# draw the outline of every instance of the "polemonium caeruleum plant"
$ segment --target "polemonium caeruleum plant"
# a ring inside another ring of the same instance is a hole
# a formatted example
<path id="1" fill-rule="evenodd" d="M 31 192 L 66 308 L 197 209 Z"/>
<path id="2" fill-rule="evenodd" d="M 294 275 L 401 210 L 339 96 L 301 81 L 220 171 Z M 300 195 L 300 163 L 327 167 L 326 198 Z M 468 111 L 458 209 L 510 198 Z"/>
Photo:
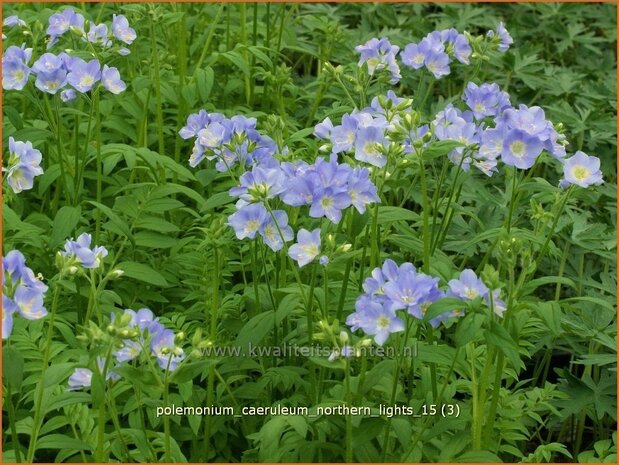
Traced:
<path id="1" fill-rule="evenodd" d="M 615 57 L 607 5 L 522 8 L 517 5 L 357 5 L 78 4 L 45 10 L 17 4 L 7 10 L 3 64 L 3 129 L 7 139 L 6 152 L 3 227 L 7 262 L 3 293 L 3 412 L 6 426 L 3 456 L 7 461 L 232 462 L 394 462 L 612 460 L 614 441 L 605 438 L 613 428 L 614 307 L 612 126 L 607 99 Z M 28 265 L 49 279 L 7 276 L 18 249 Z M 307 407 L 307 412 L 243 415 L 241 409 Z M 322 406 L 371 408 L 371 413 L 320 414 Z M 200 414 L 197 406 L 233 410 Z"/>

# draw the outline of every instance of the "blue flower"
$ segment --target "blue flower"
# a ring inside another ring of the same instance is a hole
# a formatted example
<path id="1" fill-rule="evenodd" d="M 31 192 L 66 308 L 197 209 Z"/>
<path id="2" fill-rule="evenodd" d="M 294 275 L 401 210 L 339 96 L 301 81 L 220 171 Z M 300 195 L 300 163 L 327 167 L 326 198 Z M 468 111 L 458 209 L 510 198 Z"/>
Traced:
<path id="1" fill-rule="evenodd" d="M 97 25 L 94 23 L 90 23 L 89 27 L 89 31 L 86 35 L 87 40 L 92 43 L 96 44 L 100 44 L 104 48 L 109 48 L 112 44 L 111 40 L 108 39 L 108 28 L 106 24 L 102 23 Z"/>
<path id="2" fill-rule="evenodd" d="M 43 170 L 40 166 L 42 155 L 40 151 L 34 148 L 30 142 L 15 141 L 13 137 L 9 137 L 9 156 L 8 167 L 2 169 L 6 173 L 6 181 L 15 193 L 19 193 L 24 190 L 28 190 L 33 187 L 34 177 L 38 176 L 43 174 Z"/>
<path id="3" fill-rule="evenodd" d="M 487 36 L 491 38 L 496 36 L 498 39 L 498 50 L 501 52 L 506 52 L 509 48 L 512 43 L 513 45 L 513 39 L 509 33 L 506 29 L 503 22 L 499 22 L 497 26 L 496 32 L 494 31 L 488 31 Z"/>
<path id="4" fill-rule="evenodd" d="M 240 186 L 232 188 L 229 192 L 231 196 L 240 198 L 243 202 L 237 206 L 242 206 L 248 203 L 258 202 L 273 198 L 281 194 L 285 189 L 284 185 L 286 178 L 284 174 L 279 167 L 275 168 L 264 168 L 261 166 L 255 166 L 252 170 L 243 174 L 240 178 Z"/>
<path id="5" fill-rule="evenodd" d="M 509 96 L 506 92 L 502 92 L 496 83 L 489 84 L 485 83 L 479 86 L 473 82 L 469 82 L 464 93 L 463 98 L 468 106 L 472 111 L 475 118 L 479 120 L 489 116 L 495 116 L 499 114 L 504 110 L 510 107 Z"/>
<path id="6" fill-rule="evenodd" d="M 84 31 L 84 18 L 81 14 L 75 13 L 72 7 L 68 7 L 61 13 L 56 13 L 49 18 L 49 24 L 47 29 L 47 33 L 50 37 L 50 41 L 48 47 L 54 44 L 58 38 L 68 31 L 72 27 L 79 31 Z"/>
<path id="7" fill-rule="evenodd" d="M 25 21 L 21 20 L 18 16 L 14 15 L 11 15 L 4 19 L 3 24 L 3 26 L 10 28 L 13 27 L 17 27 L 15 26 L 21 27 L 26 25 Z"/>
<path id="8" fill-rule="evenodd" d="M 93 373 L 90 369 L 86 368 L 76 368 L 68 380 L 69 391 L 82 389 L 91 386 Z"/>
<path id="9" fill-rule="evenodd" d="M 37 78 L 35 82 L 35 86 L 40 90 L 47 93 L 54 95 L 63 87 L 67 84 L 67 72 L 62 68 L 58 69 L 49 73 L 45 72 L 40 72 L 37 74 Z"/>
<path id="10" fill-rule="evenodd" d="M 40 292 L 39 289 L 22 285 L 17 287 L 13 296 L 13 300 L 16 304 L 19 315 L 30 320 L 37 320 L 42 318 L 47 315 L 47 311 L 43 303 L 43 293 Z"/>
<path id="11" fill-rule="evenodd" d="M 385 343 L 389 336 L 393 333 L 404 331 L 404 322 L 395 315 L 395 311 L 380 303 L 371 301 L 366 303 L 360 310 L 357 310 L 358 314 L 356 325 L 368 335 L 374 335 L 374 339 L 377 344 L 381 346 Z"/>
<path id="12" fill-rule="evenodd" d="M 330 135 L 333 128 L 333 125 L 330 119 L 328 117 L 320 123 L 315 126 L 314 135 L 322 139 L 326 139 L 330 138 Z"/>
<path id="13" fill-rule="evenodd" d="M 2 68 L 2 85 L 4 90 L 22 90 L 28 81 L 30 70 L 27 65 L 20 61 L 14 60 L 7 60 L 3 59 Z"/>
<path id="14" fill-rule="evenodd" d="M 436 79 L 439 79 L 444 76 L 450 74 L 450 69 L 449 64 L 450 62 L 449 57 L 446 53 L 442 52 L 430 52 L 425 59 L 424 64 L 429 71 L 433 74 Z"/>
<path id="15" fill-rule="evenodd" d="M 76 99 L 77 95 L 76 91 L 73 89 L 66 89 L 61 92 L 60 97 L 61 100 L 66 103 L 72 101 Z"/>
<path id="16" fill-rule="evenodd" d="M 174 332 L 168 329 L 164 329 L 152 335 L 151 344 L 150 343 L 151 352 L 156 358 L 161 369 L 173 371 L 177 368 L 179 363 L 185 358 L 185 354 L 182 348 L 176 346 L 175 341 L 175 336 Z"/>
<path id="17" fill-rule="evenodd" d="M 331 221 L 336 224 L 341 220 L 342 215 L 341 211 L 351 205 L 351 199 L 348 193 L 332 187 L 318 188 L 314 193 L 309 213 L 311 217 L 315 218 L 326 217 Z"/>
<path id="18" fill-rule="evenodd" d="M 31 70 L 28 65 L 32 52 L 31 48 L 26 49 L 25 45 L 21 47 L 9 46 L 3 55 L 2 62 L 2 81 L 3 89 L 8 90 L 22 90 L 27 83 Z"/>
<path id="19" fill-rule="evenodd" d="M 91 386 L 93 373 L 89 368 L 76 368 L 68 380 L 68 391 L 77 390 L 86 388 Z M 103 372 L 105 368 L 105 358 L 100 356 L 101 357 L 97 357 L 96 363 L 99 373 Z M 120 379 L 120 376 L 109 368 L 106 373 L 105 379 L 108 380 L 112 379 L 114 381 Z"/>
<path id="20" fill-rule="evenodd" d="M 564 161 L 563 168 L 564 177 L 561 181 L 560 186 L 565 187 L 571 184 L 586 188 L 592 185 L 603 184 L 602 172 L 600 170 L 600 160 L 596 157 L 588 155 L 581 151 L 577 151 L 575 155 Z"/>
<path id="21" fill-rule="evenodd" d="M 504 137 L 501 158 L 504 163 L 511 166 L 522 169 L 527 169 L 532 167 L 543 149 L 542 144 L 538 137 L 533 136 L 522 130 L 518 129 L 512 129 L 507 132 Z"/>
<path id="22" fill-rule="evenodd" d="M 243 207 L 233 214 L 228 217 L 228 224 L 235 230 L 236 236 L 239 240 L 246 238 L 254 239 L 256 235 L 267 219 L 269 215 L 264 205 L 260 203 L 254 203 Z"/>
<path id="23" fill-rule="evenodd" d="M 133 360 L 139 356 L 142 351 L 142 347 L 140 343 L 132 340 L 124 340 L 122 347 L 114 352 L 114 355 L 119 363 Z"/>
<path id="24" fill-rule="evenodd" d="M 64 252 L 60 252 L 62 256 L 66 257 L 70 260 L 74 260 L 86 269 L 94 269 L 99 268 L 102 264 L 102 259 L 107 256 L 108 252 L 106 248 L 101 246 L 97 246 L 91 249 L 91 244 L 92 238 L 90 234 L 86 233 L 82 233 L 75 241 L 71 240 L 67 240 L 64 246 Z"/>
<path id="25" fill-rule="evenodd" d="M 357 66 L 361 67 L 365 63 L 367 64 L 368 74 L 372 77 L 376 71 L 387 69 L 391 75 L 390 84 L 396 84 L 401 78 L 399 67 L 396 60 L 396 56 L 400 47 L 391 45 L 387 38 L 379 39 L 373 38 L 364 44 L 355 47 L 355 51 L 360 54 L 360 59 Z"/>
<path id="26" fill-rule="evenodd" d="M 103 87 L 114 94 L 118 94 L 126 90 L 126 84 L 121 80 L 119 72 L 117 68 L 104 65 L 101 75 L 101 80 Z"/>
<path id="27" fill-rule="evenodd" d="M 292 229 L 288 224 L 288 218 L 286 212 L 282 210 L 274 210 L 272 213 L 277 223 L 277 225 L 270 214 L 259 228 L 259 232 L 265 244 L 271 248 L 274 252 L 281 250 L 283 247 L 284 241 L 288 242 L 294 238 L 294 234 Z"/>
<path id="28" fill-rule="evenodd" d="M 64 68 L 64 62 L 62 57 L 55 55 L 51 53 L 43 53 L 34 63 L 32 67 L 32 71 L 36 73 L 51 73 L 60 69 Z"/>
<path id="29" fill-rule="evenodd" d="M 299 267 L 302 267 L 313 261 L 320 253 L 321 247 L 320 228 L 316 228 L 311 232 L 305 229 L 300 229 L 297 235 L 297 242 L 290 247 L 288 251 L 290 257 L 298 263 Z"/>
<path id="30" fill-rule="evenodd" d="M 6 339 L 10 336 L 12 332 L 14 319 L 14 315 L 17 310 L 17 307 L 14 301 L 5 295 L 2 295 L 2 339 Z"/>
<path id="31" fill-rule="evenodd" d="M 456 297 L 465 300 L 472 300 L 478 297 L 485 298 L 489 291 L 486 285 L 477 276 L 473 270 L 469 269 L 465 269 L 460 274 L 459 279 L 453 279 L 448 282 L 449 289 L 447 295 L 452 297 Z"/>
<path id="32" fill-rule="evenodd" d="M 127 18 L 123 15 L 117 15 L 113 14 L 112 31 L 115 37 L 119 40 L 129 45 L 136 39 L 137 35 L 135 30 L 129 26 Z"/>
<path id="33" fill-rule="evenodd" d="M 348 178 L 347 189 L 347 193 L 350 199 L 351 204 L 356 208 L 359 213 L 363 214 L 366 210 L 366 205 L 381 201 L 377 193 L 377 189 L 370 179 L 370 174 L 368 168 L 355 167 Z"/>
<path id="34" fill-rule="evenodd" d="M 427 41 L 423 41 L 419 44 L 411 43 L 406 45 L 401 55 L 402 62 L 406 65 L 414 69 L 419 69 L 424 66 L 426 57 L 430 51 L 430 47 Z"/>
<path id="35" fill-rule="evenodd" d="M 355 143 L 355 159 L 366 162 L 372 165 L 380 168 L 385 166 L 387 162 L 387 158 L 384 151 L 387 141 L 386 141 L 383 129 L 375 126 L 368 126 L 359 129 Z"/>
<path id="36" fill-rule="evenodd" d="M 462 34 L 458 34 L 456 38 L 453 43 L 453 52 L 456 59 L 462 63 L 467 65 L 470 63 L 469 59 L 472 52 L 472 49 L 467 38 Z"/>
<path id="37" fill-rule="evenodd" d="M 433 299 L 434 295 L 437 290 L 438 278 L 431 277 L 422 273 L 417 273 L 413 268 L 406 272 L 402 272 L 394 279 L 388 281 L 384 286 L 384 295 L 390 299 L 390 305 L 393 310 L 405 309 L 410 313 L 420 318 L 419 314 L 418 307 L 425 302 Z"/>
<path id="38" fill-rule="evenodd" d="M 88 62 L 86 62 L 79 58 L 75 58 L 71 64 L 70 71 L 67 76 L 67 82 L 71 85 L 78 91 L 82 93 L 85 93 L 91 90 L 94 85 L 101 79 L 101 66 L 98 60 L 94 59 Z"/>
<path id="39" fill-rule="evenodd" d="M 2 300 L 3 322 L 3 339 L 7 339 L 11 335 L 15 314 L 30 320 L 37 320 L 47 315 L 47 311 L 43 304 L 44 296 L 48 288 L 39 278 L 35 276 L 32 270 L 26 266 L 25 258 L 21 252 L 14 250 L 8 253 L 2 260 Z"/>
<path id="40" fill-rule="evenodd" d="M 342 124 L 331 128 L 330 134 L 330 138 L 332 145 L 332 153 L 338 153 L 350 150 L 355 142 L 355 139 L 358 126 L 358 122 L 356 118 L 350 115 L 344 115 L 342 118 Z"/>
<path id="41" fill-rule="evenodd" d="M 200 110 L 198 113 L 189 115 L 186 125 L 179 131 L 179 135 L 184 139 L 188 139 L 192 137 L 196 137 L 199 131 L 207 127 L 211 120 L 209 114 L 204 110 Z"/>

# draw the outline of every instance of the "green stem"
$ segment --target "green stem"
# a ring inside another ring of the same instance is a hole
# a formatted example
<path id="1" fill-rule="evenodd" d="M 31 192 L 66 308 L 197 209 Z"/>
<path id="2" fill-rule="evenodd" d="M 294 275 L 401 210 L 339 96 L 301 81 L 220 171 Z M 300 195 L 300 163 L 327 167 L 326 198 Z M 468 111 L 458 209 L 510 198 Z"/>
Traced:
<path id="1" fill-rule="evenodd" d="M 556 227 L 567 202 L 572 193 L 575 187 L 572 184 L 567 190 L 560 204 L 557 212 L 554 216 L 553 222 L 543 245 L 534 261 L 538 267 L 541 260 L 544 256 L 551 240 L 554 234 Z"/>
<path id="2" fill-rule="evenodd" d="M 98 87 L 93 96 L 93 104 L 96 117 L 96 167 L 97 173 L 96 196 L 97 203 L 101 203 L 102 195 L 102 165 L 101 142 L 101 117 L 99 105 L 100 96 L 99 95 L 99 89 Z M 98 208 L 95 213 L 96 219 L 95 239 L 94 243 L 98 244 L 101 226 L 101 212 Z"/>
<path id="3" fill-rule="evenodd" d="M 151 38 L 151 57 L 154 77 L 156 104 L 156 121 L 157 129 L 158 151 L 160 155 L 165 155 L 165 150 L 163 128 L 163 114 L 161 88 L 161 71 L 160 69 L 158 49 L 155 37 L 155 27 L 153 15 L 150 15 L 150 22 L 149 22 Z M 160 174 L 162 178 L 160 181 L 161 183 L 165 182 L 165 172 L 162 167 Z"/>
<path id="4" fill-rule="evenodd" d="M 170 420 L 168 415 L 164 415 L 163 419 L 164 425 L 164 462 L 168 463 L 172 462 L 171 457 L 171 444 L 170 437 L 171 433 L 170 428 Z M 169 406 L 169 383 L 168 379 L 170 363 L 173 357 L 172 353 L 168 359 L 168 363 L 165 371 L 164 378 L 163 402 L 164 406 Z"/>
<path id="5" fill-rule="evenodd" d="M 422 211 L 423 221 L 423 251 L 424 255 L 423 262 L 423 268 L 425 273 L 429 273 L 431 251 L 430 248 L 431 244 L 430 243 L 431 239 L 429 229 L 429 208 L 428 201 L 427 184 L 422 152 L 416 152 L 418 157 L 422 194 L 422 205 L 423 213 Z"/>
<path id="6" fill-rule="evenodd" d="M 345 453 L 345 463 L 353 463 L 352 440 L 353 433 L 352 428 L 352 417 L 349 413 L 346 417 L 346 431 L 345 440 L 346 444 Z M 350 377 L 350 358 L 346 356 L 346 374 L 345 378 L 346 390 L 346 402 L 348 407 L 351 408 L 351 400 Z"/>
<path id="7" fill-rule="evenodd" d="M 404 350 L 406 345 L 412 324 L 412 319 L 409 318 L 409 321 L 407 321 L 404 335 L 401 341 L 399 352 L 396 355 L 396 362 L 393 377 L 392 391 L 391 392 L 389 406 L 395 405 L 398 384 Z M 390 433 L 392 417 L 388 417 L 385 429 L 382 446 L 381 462 L 385 462 L 389 447 L 390 437 Z"/>
<path id="8" fill-rule="evenodd" d="M 15 408 L 14 410 L 12 391 L 10 382 L 7 387 L 7 403 L 9 420 L 14 452 L 15 452 L 15 459 L 17 463 L 21 463 L 21 456 L 20 445 L 17 433 L 15 422 Z"/>
<path id="9" fill-rule="evenodd" d="M 39 433 L 42 425 L 43 416 L 42 408 L 45 380 L 45 376 L 48 366 L 51 345 L 55 319 L 57 310 L 60 291 L 60 286 L 56 283 L 55 285 L 47 334 L 45 348 L 43 354 L 42 370 L 35 397 L 35 409 L 34 418 L 26 460 L 29 464 L 33 462 Z"/>
<path id="10" fill-rule="evenodd" d="M 471 365 L 471 380 L 472 402 L 472 428 L 471 432 L 472 436 L 472 450 L 481 450 L 481 423 L 482 419 L 480 415 L 479 384 L 477 378 L 477 370 L 475 364 L 476 359 L 475 354 L 476 348 L 474 342 L 468 345 L 469 353 L 469 357 Z"/>
<path id="11" fill-rule="evenodd" d="M 341 321 L 349 282 L 350 275 L 353 263 L 353 259 L 347 259 L 346 266 L 343 278 L 342 288 L 340 294 L 337 310 L 336 317 L 338 321 Z M 352 244 L 353 250 L 355 245 L 356 240 L 356 236 L 352 236 L 352 231 L 354 216 L 354 212 L 351 208 L 349 211 L 344 214 L 348 214 L 347 232 Z"/>
<path id="12" fill-rule="evenodd" d="M 219 250 L 214 248 L 214 267 L 213 272 L 214 280 L 212 289 L 212 293 L 210 301 L 210 326 L 209 339 L 214 344 L 216 343 L 217 333 L 217 313 L 219 308 L 220 294 L 219 296 L 220 280 L 220 254 Z M 207 384 L 207 405 L 213 405 L 214 397 L 214 386 L 216 374 L 214 365 L 210 365 Z M 205 419 L 204 440 L 205 451 L 204 462 L 209 461 L 209 452 L 211 424 L 211 417 L 209 416 Z M 208 298 L 205 303 L 208 307 Z M 252 270 L 255 272 L 255 265 Z M 254 274 L 254 280 L 257 278 Z"/>

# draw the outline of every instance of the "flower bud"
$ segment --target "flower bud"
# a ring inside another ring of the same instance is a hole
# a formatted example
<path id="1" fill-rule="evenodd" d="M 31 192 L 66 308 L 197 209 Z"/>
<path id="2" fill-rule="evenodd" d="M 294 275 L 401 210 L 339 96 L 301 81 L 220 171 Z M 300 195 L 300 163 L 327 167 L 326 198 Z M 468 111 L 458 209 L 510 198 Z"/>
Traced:
<path id="1" fill-rule="evenodd" d="M 349 336 L 347 332 L 345 331 L 341 331 L 339 336 L 340 342 L 342 345 L 346 345 L 349 340 Z"/>
<path id="2" fill-rule="evenodd" d="M 185 339 L 185 334 L 182 330 L 175 335 L 174 342 L 175 344 L 179 344 L 183 342 Z"/>
<path id="3" fill-rule="evenodd" d="M 132 318 L 130 314 L 126 313 L 123 313 L 120 317 L 119 322 L 119 326 L 123 327 L 129 325 L 129 322 L 130 324 Z"/>
<path id="4" fill-rule="evenodd" d="M 121 269 L 114 269 L 114 270 L 110 272 L 111 278 L 114 279 L 121 277 L 123 274 L 124 276 L 124 271 Z"/>

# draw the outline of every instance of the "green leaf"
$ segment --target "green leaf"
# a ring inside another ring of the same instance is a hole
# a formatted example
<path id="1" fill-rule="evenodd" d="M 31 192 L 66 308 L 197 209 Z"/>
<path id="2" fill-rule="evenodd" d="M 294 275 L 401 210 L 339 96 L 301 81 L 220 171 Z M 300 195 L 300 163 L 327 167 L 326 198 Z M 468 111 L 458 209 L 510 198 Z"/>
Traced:
<path id="1" fill-rule="evenodd" d="M 148 248 L 169 248 L 175 246 L 178 242 L 178 240 L 169 236 L 152 231 L 140 231 L 134 235 L 135 243 L 138 246 Z"/>
<path id="2" fill-rule="evenodd" d="M 128 237 L 131 237 L 131 233 L 129 228 L 127 224 L 115 213 L 107 206 L 97 202 L 93 201 L 88 202 L 103 212 L 118 229 L 121 233 Z"/>
<path id="3" fill-rule="evenodd" d="M 403 221 L 415 221 L 419 219 L 419 215 L 416 213 L 404 208 L 392 206 L 378 206 L 378 220 L 379 224 L 388 222 Z"/>
<path id="4" fill-rule="evenodd" d="M 427 148 L 423 151 L 422 156 L 424 160 L 429 160 L 447 155 L 449 152 L 458 147 L 462 147 L 463 145 L 461 142 L 452 140 L 442 140 L 434 143 Z"/>
<path id="5" fill-rule="evenodd" d="M 69 449 L 78 451 L 81 450 L 91 450 L 92 446 L 86 442 L 61 434 L 50 434 L 39 439 L 37 443 L 37 450 L 44 449 Z"/>
<path id="6" fill-rule="evenodd" d="M 64 206 L 59 209 L 54 220 L 51 236 L 49 240 L 49 248 L 54 249 L 68 238 L 69 238 L 77 225 L 81 217 L 81 207 Z"/>
<path id="7" fill-rule="evenodd" d="M 275 321 L 275 312 L 271 310 L 256 315 L 246 323 L 240 331 L 236 339 L 235 344 L 240 346 L 243 351 L 248 348 L 249 344 L 256 345 L 265 338 L 268 333 L 273 329 Z"/>
<path id="8" fill-rule="evenodd" d="M 179 384 L 192 380 L 198 376 L 198 375 L 202 374 L 200 380 L 204 378 L 207 372 L 209 367 L 214 365 L 218 362 L 215 360 L 200 360 L 200 361 L 189 363 L 182 366 L 173 372 L 170 379 L 176 383 Z"/>
<path id="9" fill-rule="evenodd" d="M 4 381 L 10 388 L 16 392 L 18 392 L 21 386 L 23 379 L 24 360 L 22 354 L 12 346 L 7 346 L 2 351 L 2 376 Z"/>
<path id="10" fill-rule="evenodd" d="M 490 344 L 494 344 L 510 361 L 513 367 L 518 369 L 522 364 L 519 355 L 518 346 L 504 327 L 495 321 L 491 321 L 488 329 L 484 333 L 486 341 Z"/>
<path id="11" fill-rule="evenodd" d="M 127 261 L 119 263 L 116 268 L 123 270 L 125 276 L 158 286 L 167 288 L 168 284 L 165 278 L 158 272 L 149 266 L 142 263 Z"/>
<path id="12" fill-rule="evenodd" d="M 209 65 L 204 69 L 196 70 L 196 79 L 197 89 L 201 100 L 204 102 L 208 101 L 210 96 L 214 81 L 214 73 L 213 69 Z"/>
<path id="13" fill-rule="evenodd" d="M 60 363 L 58 364 L 53 364 L 48 367 L 43 377 L 43 386 L 47 388 L 47 387 L 54 386 L 60 383 L 63 379 L 68 377 L 69 373 L 74 370 L 76 364 L 72 363 Z"/>
<path id="14" fill-rule="evenodd" d="M 454 297 L 443 297 L 430 305 L 424 315 L 424 321 L 428 321 L 446 312 L 456 310 L 461 310 L 466 307 L 466 303 L 459 299 Z"/>
<path id="15" fill-rule="evenodd" d="M 484 315 L 476 313 L 467 313 L 457 324 L 457 328 L 455 334 L 455 341 L 457 346 L 461 347 L 474 340 L 480 337 L 481 333 L 481 329 L 485 319 Z"/>
<path id="16" fill-rule="evenodd" d="M 201 213 L 233 202 L 234 198 L 229 195 L 228 192 L 220 192 L 213 195 L 206 200 L 201 209 Z"/>

